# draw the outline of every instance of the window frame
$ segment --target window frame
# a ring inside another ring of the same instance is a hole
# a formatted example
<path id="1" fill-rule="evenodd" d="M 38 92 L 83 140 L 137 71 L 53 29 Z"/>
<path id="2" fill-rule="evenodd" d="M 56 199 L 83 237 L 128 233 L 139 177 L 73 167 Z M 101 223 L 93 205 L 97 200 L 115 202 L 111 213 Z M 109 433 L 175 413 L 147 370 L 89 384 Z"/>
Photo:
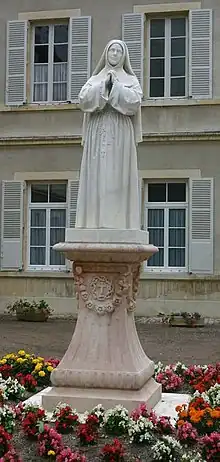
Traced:
<path id="1" fill-rule="evenodd" d="M 173 100 L 175 99 L 180 100 L 189 98 L 189 71 L 190 73 L 189 64 L 189 14 L 182 14 L 177 12 L 174 14 L 152 15 L 147 15 L 147 19 L 146 23 L 147 31 L 146 35 L 147 37 L 147 46 L 145 46 L 146 59 L 147 67 L 147 82 L 147 99 L 154 100 Z M 186 28 L 186 45 L 185 64 L 186 68 L 185 77 L 185 96 L 170 96 L 171 72 L 171 19 L 178 19 L 180 18 L 185 18 Z M 151 43 L 150 26 L 150 21 L 156 19 L 165 19 L 165 52 L 164 63 L 165 67 L 164 88 L 164 97 L 160 96 L 156 97 L 154 96 L 150 96 L 150 63 L 151 59 L 150 50 Z"/>
<path id="2" fill-rule="evenodd" d="M 70 27 L 69 22 L 64 19 L 58 20 L 39 21 L 31 23 L 31 32 L 30 37 L 31 42 L 30 44 L 31 48 L 30 79 L 30 103 L 39 105 L 56 104 L 61 104 L 68 103 L 69 76 L 69 68 L 70 60 L 69 62 L 70 50 Z M 54 36 L 54 25 L 68 25 L 68 39 L 67 62 L 67 89 L 66 100 L 61 100 L 57 101 L 52 99 L 53 93 L 53 58 Z M 48 39 L 48 84 L 47 100 L 43 101 L 34 101 L 34 70 L 35 62 L 34 64 L 35 42 L 35 28 L 42 26 L 49 26 Z"/>
<path id="3" fill-rule="evenodd" d="M 27 243 L 26 247 L 27 255 L 27 269 L 31 271 L 51 271 L 62 272 L 66 270 L 66 263 L 63 265 L 31 265 L 30 260 L 30 247 L 31 215 L 31 209 L 39 209 L 46 210 L 46 245 L 45 249 L 46 257 L 46 262 L 48 262 L 50 258 L 50 245 L 48 245 L 50 242 L 50 226 L 47 226 L 50 221 L 50 213 L 51 209 L 59 209 L 66 210 L 66 228 L 68 223 L 68 183 L 65 181 L 33 181 L 28 184 L 27 191 L 28 204 L 27 211 Z M 51 202 L 45 203 L 31 203 L 31 186 L 35 184 L 45 184 L 49 185 L 54 183 L 61 184 L 66 183 L 66 202 L 64 203 Z"/>
<path id="4" fill-rule="evenodd" d="M 144 264 L 144 271 L 152 273 L 184 273 L 188 272 L 189 264 L 189 209 L 190 211 L 189 202 L 189 184 L 187 179 L 154 179 L 152 180 L 144 179 L 144 229 L 148 231 L 148 209 L 164 209 L 164 266 L 149 266 L 147 260 Z M 172 209 L 178 209 L 176 208 L 186 210 L 185 235 L 185 267 L 179 267 L 177 266 L 173 267 L 168 267 L 169 249 L 169 210 Z M 186 185 L 186 202 L 148 202 L 148 184 L 163 183 L 167 184 L 172 183 L 183 183 L 183 181 Z M 150 244 L 154 244 L 153 242 Z"/>

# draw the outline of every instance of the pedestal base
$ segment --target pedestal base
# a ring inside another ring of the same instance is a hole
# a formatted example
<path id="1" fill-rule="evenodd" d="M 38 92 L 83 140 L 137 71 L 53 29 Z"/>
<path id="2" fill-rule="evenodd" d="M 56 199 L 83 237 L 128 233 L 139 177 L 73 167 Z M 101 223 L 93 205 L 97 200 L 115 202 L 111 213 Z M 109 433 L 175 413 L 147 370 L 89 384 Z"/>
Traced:
<path id="1" fill-rule="evenodd" d="M 68 404 L 78 412 L 83 413 L 88 410 L 91 410 L 95 405 L 102 404 L 106 410 L 119 404 L 123 405 L 130 412 L 141 403 L 146 403 L 148 409 L 152 409 L 161 399 L 161 385 L 156 382 L 152 377 L 140 390 L 121 390 L 81 388 L 53 387 L 50 391 L 45 391 L 42 395 L 42 406 L 48 411 L 52 411 L 58 403 L 62 402 Z"/>
<path id="2" fill-rule="evenodd" d="M 80 412 L 90 409 L 101 402 L 106 409 L 121 403 L 130 410 L 141 402 L 145 402 L 149 408 L 154 407 L 161 397 L 161 387 L 153 380 L 154 370 L 154 363 L 148 358 L 143 350 L 138 337 L 135 325 L 134 318 L 141 266 L 142 262 L 150 258 L 158 249 L 152 245 L 148 245 L 148 233 L 138 230 L 85 230 L 73 229 L 66 232 L 67 242 L 56 244 L 54 249 L 64 253 L 67 259 L 73 262 L 73 271 L 76 293 L 79 303 L 79 309 L 77 322 L 73 337 L 67 350 L 59 365 L 51 374 L 51 381 L 54 388 L 43 396 L 43 404 L 48 411 L 62 401 L 70 404 Z"/>

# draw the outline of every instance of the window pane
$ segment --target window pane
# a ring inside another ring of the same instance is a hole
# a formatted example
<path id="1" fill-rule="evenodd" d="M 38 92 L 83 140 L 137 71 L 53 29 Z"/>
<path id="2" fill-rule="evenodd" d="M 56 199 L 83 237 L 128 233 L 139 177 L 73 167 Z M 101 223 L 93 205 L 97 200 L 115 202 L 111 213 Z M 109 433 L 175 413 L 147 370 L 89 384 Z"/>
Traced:
<path id="1" fill-rule="evenodd" d="M 185 228 L 186 222 L 186 210 L 184 209 L 170 209 L 169 212 L 169 227 L 180 228 Z"/>
<path id="2" fill-rule="evenodd" d="M 185 267 L 185 249 L 169 249 L 168 263 L 169 267 Z"/>
<path id="3" fill-rule="evenodd" d="M 160 247 L 164 246 L 164 229 L 162 228 L 157 229 L 153 228 L 154 229 L 148 229 L 149 233 L 149 243 L 155 245 L 156 247 Z"/>
<path id="4" fill-rule="evenodd" d="M 164 57 L 165 55 L 165 40 L 163 39 L 152 39 L 150 43 L 150 57 Z"/>
<path id="5" fill-rule="evenodd" d="M 154 98 L 160 97 L 164 97 L 164 79 L 151 79 L 150 82 L 150 97 L 156 97 Z"/>
<path id="6" fill-rule="evenodd" d="M 49 187 L 49 201 L 55 203 L 59 203 L 66 202 L 66 184 L 64 183 L 60 184 L 59 183 L 55 184 L 50 184 Z"/>
<path id="7" fill-rule="evenodd" d="M 53 66 L 53 82 L 67 82 L 67 63 L 55 63 Z"/>
<path id="8" fill-rule="evenodd" d="M 64 242 L 65 240 L 65 228 L 51 228 L 50 233 L 50 245 L 52 246 L 59 242 Z"/>
<path id="9" fill-rule="evenodd" d="M 172 37 L 179 36 L 185 36 L 186 34 L 186 19 L 184 18 L 174 18 L 172 19 L 171 20 L 171 35 Z"/>
<path id="10" fill-rule="evenodd" d="M 180 229 L 176 228 L 178 229 L 170 229 L 169 232 L 169 247 L 184 247 L 185 249 L 185 229 Z"/>
<path id="11" fill-rule="evenodd" d="M 45 265 L 45 259 L 46 251 L 45 247 L 31 247 L 30 250 L 30 264 L 33 265 Z"/>
<path id="12" fill-rule="evenodd" d="M 51 248 L 50 251 L 50 265 L 57 266 L 64 266 L 65 264 L 65 256 L 60 253 L 56 251 Z"/>
<path id="13" fill-rule="evenodd" d="M 35 29 L 35 44 L 48 44 L 49 40 L 49 27 L 47 26 L 36 26 Z"/>
<path id="14" fill-rule="evenodd" d="M 48 87 L 47 83 L 43 84 L 34 84 L 34 89 L 33 100 L 34 102 L 38 102 L 47 101 L 48 97 Z"/>
<path id="15" fill-rule="evenodd" d="M 67 83 L 55 83 L 53 86 L 53 101 L 66 101 L 67 99 Z"/>
<path id="16" fill-rule="evenodd" d="M 164 226 L 164 210 L 162 209 L 148 209 L 148 228 L 163 228 Z"/>
<path id="17" fill-rule="evenodd" d="M 40 209 L 32 209 L 31 212 L 31 227 L 46 227 L 46 210 Z"/>
<path id="18" fill-rule="evenodd" d="M 38 45 L 40 46 L 35 46 L 34 55 L 34 62 L 37 63 L 48 63 L 48 45 Z"/>
<path id="19" fill-rule="evenodd" d="M 172 58 L 171 61 L 171 76 L 184 76 L 185 74 L 185 58 Z"/>
<path id="20" fill-rule="evenodd" d="M 150 36 L 153 37 L 164 37 L 165 35 L 165 20 L 163 19 L 156 19 L 150 21 Z"/>
<path id="21" fill-rule="evenodd" d="M 48 202 L 48 186 L 49 185 L 41 183 L 43 184 L 35 184 L 31 185 L 31 202 L 34 203 L 39 203 Z"/>
<path id="22" fill-rule="evenodd" d="M 185 202 L 186 200 L 186 183 L 168 183 L 168 201 L 171 202 Z"/>
<path id="23" fill-rule="evenodd" d="M 54 28 L 54 43 L 68 43 L 68 26 L 67 24 L 65 25 L 55 25 Z"/>
<path id="24" fill-rule="evenodd" d="M 171 96 L 185 96 L 186 91 L 185 88 L 185 78 L 172 78 L 171 81 Z"/>
<path id="25" fill-rule="evenodd" d="M 62 45 L 55 45 L 54 48 L 54 54 L 53 58 L 54 62 L 67 62 L 68 60 L 68 45 L 64 45 L 66 44 Z"/>
<path id="26" fill-rule="evenodd" d="M 166 183 L 153 183 L 148 185 L 148 201 L 151 202 L 165 202 L 166 200 Z"/>
<path id="27" fill-rule="evenodd" d="M 162 248 L 160 248 L 158 252 L 152 257 L 148 260 L 148 266 L 152 267 L 163 267 L 164 265 L 164 249 Z"/>
<path id="28" fill-rule="evenodd" d="M 172 39 L 171 40 L 171 56 L 185 56 L 186 54 L 186 42 L 185 38 L 174 38 Z"/>
<path id="29" fill-rule="evenodd" d="M 45 246 L 46 244 L 46 229 L 44 228 L 31 228 L 30 245 L 33 246 Z"/>
<path id="30" fill-rule="evenodd" d="M 34 67 L 34 82 L 36 83 L 40 83 L 47 82 L 48 80 L 48 64 L 35 64 Z"/>
<path id="31" fill-rule="evenodd" d="M 60 228 L 65 228 L 66 226 L 66 210 L 64 209 L 59 210 L 51 209 L 50 214 L 50 225 L 51 227 Z"/>
<path id="32" fill-rule="evenodd" d="M 164 59 L 151 59 L 150 64 L 150 73 L 151 77 L 164 77 Z"/>

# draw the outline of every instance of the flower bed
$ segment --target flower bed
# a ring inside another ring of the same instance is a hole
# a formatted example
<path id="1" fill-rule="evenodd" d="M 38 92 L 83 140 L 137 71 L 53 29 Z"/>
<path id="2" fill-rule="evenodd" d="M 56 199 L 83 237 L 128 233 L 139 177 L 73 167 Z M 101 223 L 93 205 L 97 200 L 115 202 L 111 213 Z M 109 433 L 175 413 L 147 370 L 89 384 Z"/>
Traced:
<path id="1" fill-rule="evenodd" d="M 32 392 L 50 384 L 50 374 L 60 361 L 33 356 L 20 349 L 19 353 L 6 354 L 0 361 L 0 462 L 26 462 L 46 460 L 60 462 L 94 462 L 98 461 L 115 462 L 145 462 L 161 461 L 184 462 L 220 461 L 220 365 L 196 366 L 187 367 L 181 363 L 165 366 L 160 363 L 156 366 L 155 377 L 162 385 L 164 391 L 172 391 L 189 390 L 192 395 L 191 401 L 178 406 L 175 426 L 168 417 L 158 417 L 153 411 L 149 412 L 143 403 L 130 414 L 121 405 L 107 411 L 100 405 L 82 415 L 64 403 L 57 406 L 51 417 L 45 410 L 33 405 L 16 401 L 25 399 L 26 392 Z"/>

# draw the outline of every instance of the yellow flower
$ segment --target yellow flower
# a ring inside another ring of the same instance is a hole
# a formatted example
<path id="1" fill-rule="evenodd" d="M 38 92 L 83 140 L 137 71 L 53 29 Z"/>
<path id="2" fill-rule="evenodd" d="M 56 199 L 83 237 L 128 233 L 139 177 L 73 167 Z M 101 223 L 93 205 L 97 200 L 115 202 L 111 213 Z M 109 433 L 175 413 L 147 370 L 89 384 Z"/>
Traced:
<path id="1" fill-rule="evenodd" d="M 52 372 L 54 368 L 52 366 L 48 366 L 47 369 L 48 372 Z"/>
<path id="2" fill-rule="evenodd" d="M 44 371 L 41 371 L 37 374 L 41 377 L 44 377 L 46 375 Z"/>
<path id="3" fill-rule="evenodd" d="M 34 371 L 35 370 L 37 372 L 41 370 L 42 369 L 42 365 L 43 364 L 40 363 L 36 364 Z"/>
<path id="4" fill-rule="evenodd" d="M 7 363 L 7 359 L 4 359 L 4 358 L 0 360 L 0 364 L 6 364 Z"/>
<path id="5" fill-rule="evenodd" d="M 18 355 L 23 356 L 27 355 L 26 354 L 24 350 L 19 350 L 18 353 Z"/>
<path id="6" fill-rule="evenodd" d="M 26 358 L 28 359 L 32 356 L 30 354 L 26 354 Z"/>
<path id="7" fill-rule="evenodd" d="M 6 355 L 5 354 L 4 359 L 15 359 L 16 357 L 14 353 L 11 353 Z"/>
<path id="8" fill-rule="evenodd" d="M 16 362 L 18 363 L 22 363 L 21 364 L 25 362 L 26 360 L 23 358 L 17 358 Z"/>
<path id="9" fill-rule="evenodd" d="M 34 358 L 36 359 L 32 359 L 32 363 L 35 364 L 37 364 L 39 362 L 38 359 Z"/>
<path id="10" fill-rule="evenodd" d="M 39 356 L 38 358 L 37 356 L 37 360 L 43 362 L 44 362 L 44 358 Z"/>
<path id="11" fill-rule="evenodd" d="M 55 456 L 56 455 L 55 451 L 51 450 L 49 450 L 47 454 L 49 456 Z"/>

